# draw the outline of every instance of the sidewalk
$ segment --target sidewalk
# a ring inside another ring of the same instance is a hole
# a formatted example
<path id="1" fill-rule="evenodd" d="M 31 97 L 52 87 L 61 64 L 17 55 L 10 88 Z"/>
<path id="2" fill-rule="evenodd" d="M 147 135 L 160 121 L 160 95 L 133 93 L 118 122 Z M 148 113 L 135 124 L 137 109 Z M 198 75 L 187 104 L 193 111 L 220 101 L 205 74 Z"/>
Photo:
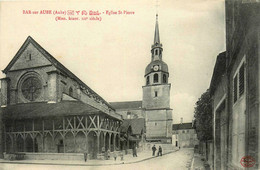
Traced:
<path id="1" fill-rule="evenodd" d="M 124 159 L 122 162 L 120 157 L 117 157 L 117 159 L 115 162 L 113 157 L 109 160 L 88 160 L 85 163 L 82 156 L 82 161 L 80 160 L 16 160 L 12 161 L 0 159 L 0 165 L 1 163 L 20 164 L 28 164 L 55 165 L 64 165 L 83 166 L 95 166 L 112 165 L 127 164 L 136 163 L 151 159 L 158 158 L 152 156 L 152 151 L 142 151 L 144 152 L 137 153 L 137 156 L 139 157 L 134 157 L 130 154 L 126 155 L 124 155 Z M 172 150 L 170 151 L 165 151 L 165 154 L 164 152 L 163 156 L 173 152 L 179 151 L 177 150 Z"/>
<path id="2" fill-rule="evenodd" d="M 204 166 L 204 161 L 202 160 L 202 156 L 200 154 L 196 153 L 194 153 L 194 154 L 191 167 L 190 170 L 206 170 L 206 168 Z"/>

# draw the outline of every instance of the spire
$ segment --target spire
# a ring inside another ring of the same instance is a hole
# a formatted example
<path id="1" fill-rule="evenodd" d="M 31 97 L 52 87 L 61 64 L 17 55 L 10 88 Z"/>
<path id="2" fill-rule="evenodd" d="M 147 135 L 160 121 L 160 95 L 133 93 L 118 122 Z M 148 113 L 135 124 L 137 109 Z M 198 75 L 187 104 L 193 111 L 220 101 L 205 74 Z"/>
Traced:
<path id="1" fill-rule="evenodd" d="M 155 31 L 154 40 L 154 44 L 160 44 L 159 31 L 158 18 L 158 14 L 156 14 L 156 20 Z"/>

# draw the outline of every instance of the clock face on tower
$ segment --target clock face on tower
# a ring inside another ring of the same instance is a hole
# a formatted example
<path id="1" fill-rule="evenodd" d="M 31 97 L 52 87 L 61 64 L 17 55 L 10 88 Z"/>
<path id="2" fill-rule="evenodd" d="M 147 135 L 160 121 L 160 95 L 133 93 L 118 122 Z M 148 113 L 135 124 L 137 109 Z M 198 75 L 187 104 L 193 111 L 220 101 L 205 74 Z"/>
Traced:
<path id="1" fill-rule="evenodd" d="M 156 64 L 153 68 L 154 71 L 158 71 L 159 70 L 159 66 L 157 65 Z"/>
<path id="2" fill-rule="evenodd" d="M 30 77 L 26 79 L 25 79 L 22 84 L 21 89 L 22 93 L 25 98 L 26 99 L 30 101 L 34 101 L 41 95 L 42 87 L 41 81 L 36 77 Z"/>

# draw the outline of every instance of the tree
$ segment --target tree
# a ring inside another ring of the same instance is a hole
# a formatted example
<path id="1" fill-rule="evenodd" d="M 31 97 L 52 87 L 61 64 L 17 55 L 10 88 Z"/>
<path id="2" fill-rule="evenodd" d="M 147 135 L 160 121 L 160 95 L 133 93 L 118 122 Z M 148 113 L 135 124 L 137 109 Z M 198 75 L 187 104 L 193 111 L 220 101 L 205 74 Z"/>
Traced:
<path id="1" fill-rule="evenodd" d="M 212 112 L 211 98 L 210 100 L 209 88 L 207 91 L 203 93 L 196 103 L 194 114 L 195 121 L 194 122 L 194 123 L 198 138 L 200 141 L 204 141 L 211 140 L 213 137 L 213 132 L 212 125 L 213 121 Z"/>

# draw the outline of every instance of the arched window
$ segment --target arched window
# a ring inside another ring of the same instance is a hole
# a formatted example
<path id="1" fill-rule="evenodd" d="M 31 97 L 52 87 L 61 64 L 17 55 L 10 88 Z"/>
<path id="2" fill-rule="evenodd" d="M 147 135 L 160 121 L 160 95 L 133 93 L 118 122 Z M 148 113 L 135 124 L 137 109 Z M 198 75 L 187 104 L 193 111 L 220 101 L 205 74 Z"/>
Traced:
<path id="1" fill-rule="evenodd" d="M 146 84 L 149 85 L 150 84 L 149 77 L 148 75 L 146 79 Z"/>
<path id="2" fill-rule="evenodd" d="M 157 73 L 153 75 L 155 76 L 153 77 L 154 79 L 154 83 L 157 83 L 158 81 L 158 74 Z"/>
<path id="3" fill-rule="evenodd" d="M 167 83 L 167 79 L 166 74 L 163 74 L 163 83 Z"/>
<path id="4" fill-rule="evenodd" d="M 156 48 L 155 53 L 155 55 L 158 55 L 158 50 Z"/>
<path id="5" fill-rule="evenodd" d="M 69 96 L 73 96 L 73 90 L 71 86 L 69 89 Z"/>

